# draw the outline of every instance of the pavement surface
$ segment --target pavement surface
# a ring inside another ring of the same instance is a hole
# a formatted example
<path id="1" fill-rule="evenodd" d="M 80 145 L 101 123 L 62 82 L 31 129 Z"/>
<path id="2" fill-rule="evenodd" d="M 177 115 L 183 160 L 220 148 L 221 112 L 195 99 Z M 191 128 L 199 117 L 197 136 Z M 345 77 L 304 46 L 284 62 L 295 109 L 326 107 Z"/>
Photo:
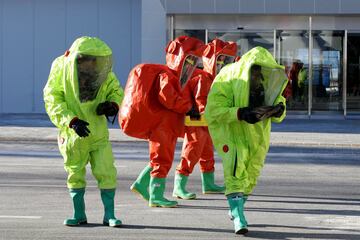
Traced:
<path id="1" fill-rule="evenodd" d="M 110 126 L 110 134 L 118 172 L 118 188 L 116 196 L 116 214 L 123 222 L 123 227 L 115 229 L 101 225 L 103 210 L 98 190 L 89 165 L 87 171 L 86 207 L 89 224 L 81 227 L 66 227 L 62 225 L 64 219 L 71 216 L 72 210 L 71 202 L 65 185 L 66 175 L 56 142 L 57 131 L 45 115 L 0 115 L 0 240 L 25 239 L 188 239 L 268 239 L 284 240 L 313 239 L 331 240 L 360 239 L 360 120 L 324 119 L 306 119 L 288 118 L 281 124 L 273 124 L 270 149 L 258 185 L 246 205 L 245 212 L 249 225 L 249 233 L 245 236 L 234 235 L 232 222 L 227 217 L 228 206 L 224 196 L 220 194 L 210 195 L 201 195 L 201 181 L 199 167 L 195 168 L 194 173 L 189 177 L 188 190 L 197 193 L 197 200 L 179 200 L 179 207 L 171 209 L 149 208 L 145 201 L 130 191 L 129 187 L 142 169 L 148 162 L 148 146 L 146 142 L 124 136 L 117 125 Z M 181 140 L 176 147 L 174 163 L 169 173 L 165 195 L 171 199 L 175 167 L 180 160 Z M 219 184 L 223 181 L 221 161 L 216 154 L 216 180 Z"/>
<path id="2" fill-rule="evenodd" d="M 343 119 L 309 119 L 299 118 L 295 116 L 290 116 L 282 122 L 284 123 L 272 125 L 271 142 L 272 145 L 282 145 L 293 146 L 297 145 L 308 146 L 320 146 L 353 147 L 360 148 L 360 119 L 347 120 Z M 0 141 L 20 141 L 41 142 L 56 141 L 58 131 L 53 125 L 45 114 L 0 114 Z M 133 141 L 143 141 L 126 135 L 120 130 L 117 122 L 113 125 L 109 125 L 110 139 L 112 142 Z"/>

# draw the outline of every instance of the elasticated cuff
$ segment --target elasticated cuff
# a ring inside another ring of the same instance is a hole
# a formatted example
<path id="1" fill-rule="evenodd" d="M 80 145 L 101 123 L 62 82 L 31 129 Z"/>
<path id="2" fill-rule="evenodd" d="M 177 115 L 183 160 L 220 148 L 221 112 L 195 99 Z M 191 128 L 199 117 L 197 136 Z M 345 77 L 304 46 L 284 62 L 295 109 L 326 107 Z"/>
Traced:
<path id="1" fill-rule="evenodd" d="M 111 103 L 117 110 L 118 112 L 119 110 L 119 105 L 115 102 L 111 102 Z"/>
<path id="2" fill-rule="evenodd" d="M 241 108 L 238 108 L 237 113 L 237 119 L 240 120 L 241 120 Z"/>
<path id="3" fill-rule="evenodd" d="M 74 117 L 70 122 L 69 124 L 69 128 L 72 128 L 73 123 L 77 120 L 78 120 L 78 117 Z"/>

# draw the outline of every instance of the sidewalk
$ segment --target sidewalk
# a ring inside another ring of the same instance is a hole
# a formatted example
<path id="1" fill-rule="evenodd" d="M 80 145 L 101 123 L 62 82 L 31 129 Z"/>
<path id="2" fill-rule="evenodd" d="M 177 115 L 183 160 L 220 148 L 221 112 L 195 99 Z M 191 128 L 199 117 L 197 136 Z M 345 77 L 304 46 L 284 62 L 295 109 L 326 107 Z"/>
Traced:
<path id="1" fill-rule="evenodd" d="M 280 124 L 272 124 L 271 145 L 282 146 L 313 146 L 351 148 L 360 148 L 360 120 L 328 119 L 301 119 L 290 115 Z M 57 136 L 57 130 L 48 119 L 47 115 L 43 114 L 0 114 L 0 141 L 48 142 L 52 141 L 56 142 Z M 125 135 L 119 128 L 117 123 L 109 127 L 110 137 L 111 142 L 134 141 L 143 141 L 143 140 L 130 137 Z"/>

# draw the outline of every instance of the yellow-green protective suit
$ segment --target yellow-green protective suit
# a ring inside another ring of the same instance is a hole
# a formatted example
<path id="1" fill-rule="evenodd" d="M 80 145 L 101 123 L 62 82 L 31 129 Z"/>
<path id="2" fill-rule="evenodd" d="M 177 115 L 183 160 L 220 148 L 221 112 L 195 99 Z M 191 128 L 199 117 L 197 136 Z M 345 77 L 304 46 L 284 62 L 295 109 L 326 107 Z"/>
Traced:
<path id="1" fill-rule="evenodd" d="M 250 73 L 251 66 L 255 64 L 262 66 L 263 83 L 265 94 L 265 105 L 275 105 L 281 102 L 285 103 L 285 98 L 281 95 L 287 83 L 287 78 L 285 74 L 283 66 L 278 65 L 270 53 L 265 48 L 257 47 L 252 49 L 241 57 L 241 61 L 225 66 L 216 77 L 209 92 L 205 114 L 209 129 L 215 148 L 222 159 L 223 165 L 226 190 L 225 194 L 238 193 L 250 194 L 253 190 L 257 182 L 257 179 L 264 164 L 265 158 L 268 151 L 269 145 L 271 126 L 271 122 L 280 122 L 285 118 L 286 111 L 278 118 L 269 118 L 254 124 L 250 124 L 244 121 L 239 121 L 237 117 L 238 108 L 247 107 L 249 103 Z"/>
<path id="2" fill-rule="evenodd" d="M 107 126 L 107 120 L 105 116 L 96 114 L 96 109 L 99 103 L 106 101 L 115 102 L 120 106 L 124 94 L 117 78 L 111 70 L 106 79 L 101 85 L 94 100 L 84 102 L 80 102 L 77 72 L 76 59 L 79 54 L 83 54 L 102 57 L 112 55 L 112 51 L 104 42 L 97 38 L 89 37 L 81 37 L 76 40 L 66 54 L 55 59 L 52 65 L 48 81 L 44 89 L 44 98 L 46 111 L 54 125 L 59 128 L 58 144 L 61 153 L 64 159 L 64 167 L 68 174 L 67 184 L 68 188 L 84 188 L 86 185 L 85 177 L 86 173 L 86 165 L 90 161 L 93 174 L 97 180 L 100 189 L 112 189 L 116 188 L 116 176 L 117 172 L 114 163 L 111 145 L 109 141 L 109 134 Z M 91 132 L 87 138 L 80 138 L 69 125 L 71 120 L 76 117 L 89 123 L 88 127 Z"/>

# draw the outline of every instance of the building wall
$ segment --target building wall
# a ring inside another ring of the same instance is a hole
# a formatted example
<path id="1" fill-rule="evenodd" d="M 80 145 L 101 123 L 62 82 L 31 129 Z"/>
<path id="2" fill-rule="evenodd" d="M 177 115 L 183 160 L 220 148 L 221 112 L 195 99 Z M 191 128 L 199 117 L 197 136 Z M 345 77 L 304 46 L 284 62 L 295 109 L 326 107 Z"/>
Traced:
<path id="1" fill-rule="evenodd" d="M 41 0 L 0 0 L 0 109 L 0 113 L 39 113 L 44 112 L 43 95 L 42 91 L 47 79 L 52 61 L 58 56 L 64 53 L 76 38 L 86 35 L 99 37 L 107 43 L 113 50 L 114 62 L 114 71 L 117 75 L 122 86 L 125 86 L 129 71 L 135 65 L 141 62 L 141 5 L 141 0 L 59 0 L 55 1 Z"/>
<path id="2" fill-rule="evenodd" d="M 128 74 L 132 67 L 141 62 L 165 63 L 164 49 L 168 41 L 167 26 L 167 16 L 175 14 L 175 28 L 199 27 L 214 28 L 219 26 L 223 29 L 231 27 L 253 28 L 254 21 L 249 21 L 247 26 L 244 25 L 244 18 L 249 19 L 255 15 L 263 15 L 266 24 L 258 24 L 273 29 L 271 15 L 277 15 L 277 19 L 284 17 L 283 23 L 287 24 L 289 19 L 298 19 L 290 29 L 296 29 L 309 22 L 303 20 L 312 14 L 313 18 L 313 28 L 331 27 L 331 29 L 359 29 L 360 0 L 354 0 L 195 0 L 59 0 L 55 1 L 43 0 L 0 0 L 0 113 L 44 113 L 42 90 L 47 80 L 52 60 L 63 53 L 77 37 L 84 35 L 98 36 L 110 45 L 114 53 L 114 70 L 118 77 L 122 86 L 125 86 Z M 238 20 L 227 20 L 234 17 Z"/>
<path id="3" fill-rule="evenodd" d="M 165 63 L 164 49 L 166 45 L 166 32 L 167 28 L 166 23 L 166 14 L 164 8 L 159 0 L 143 0 L 142 5 L 142 37 L 141 41 L 142 53 L 142 62 L 159 63 Z"/>

